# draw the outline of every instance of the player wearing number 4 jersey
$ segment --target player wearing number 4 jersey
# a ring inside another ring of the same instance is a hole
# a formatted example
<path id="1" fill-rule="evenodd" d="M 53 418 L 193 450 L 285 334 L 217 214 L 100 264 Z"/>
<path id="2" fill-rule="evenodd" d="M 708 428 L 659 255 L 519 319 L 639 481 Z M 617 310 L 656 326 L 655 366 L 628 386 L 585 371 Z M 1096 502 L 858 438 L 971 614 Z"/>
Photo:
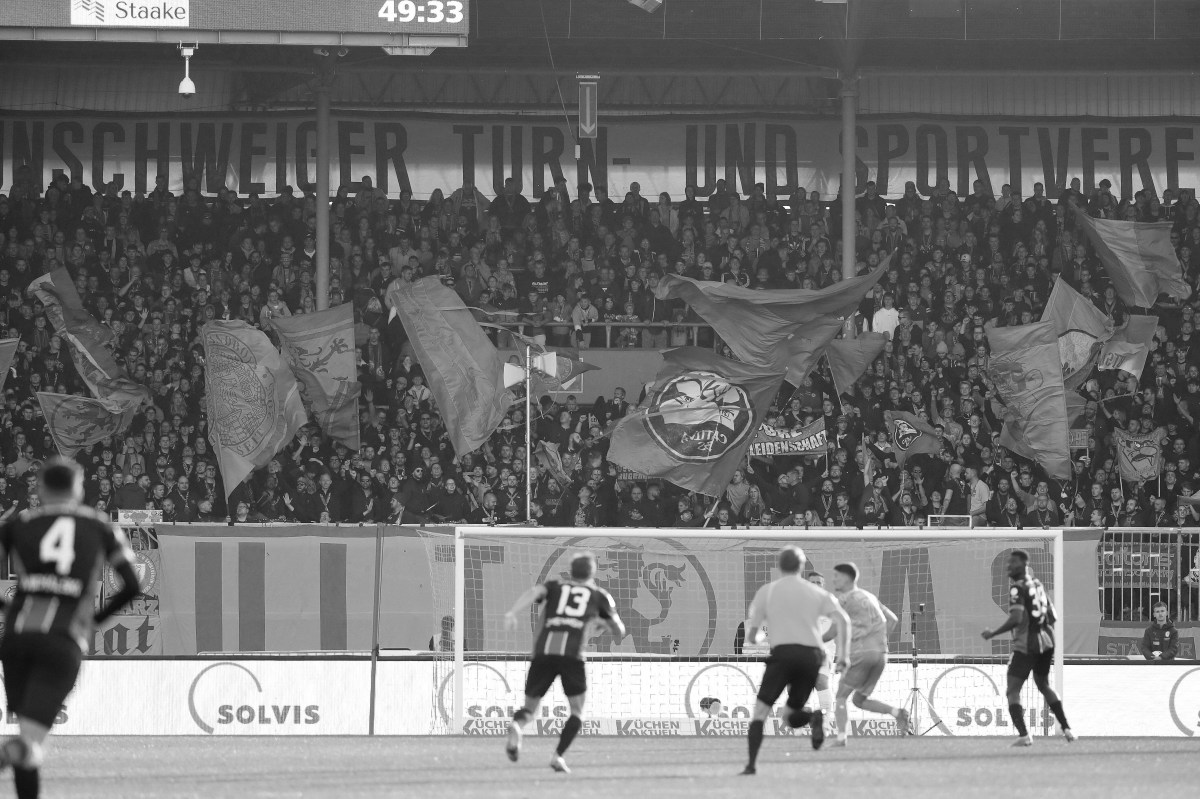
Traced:
<path id="1" fill-rule="evenodd" d="M 603 619 L 618 640 L 625 636 L 625 627 L 618 614 L 612 596 L 593 582 L 597 562 L 591 553 L 581 553 L 571 559 L 571 580 L 551 580 L 527 590 L 506 614 L 505 628 L 515 631 L 519 626 L 517 614 L 534 603 L 544 603 L 541 628 L 537 634 L 526 682 L 524 707 L 515 713 L 509 727 L 506 751 L 510 761 L 518 761 L 523 730 L 556 678 L 560 680 L 572 712 L 563 726 L 556 752 L 550 763 L 552 770 L 569 774 L 563 756 L 582 726 L 582 714 L 586 696 L 586 676 L 584 664 L 585 635 L 590 622 L 597 618 Z"/>
<path id="2" fill-rule="evenodd" d="M 1033 741 L 1027 730 L 1024 709 L 1021 705 L 1020 693 L 1032 672 L 1036 686 L 1056 718 L 1067 742 L 1075 741 L 1076 737 L 1069 727 L 1061 701 L 1049 684 L 1049 673 L 1054 661 L 1056 611 L 1042 584 L 1028 567 L 1028 554 L 1022 550 L 1013 550 L 1008 561 L 1008 572 L 1010 579 L 1010 614 L 1005 623 L 995 630 L 983 630 L 982 637 L 986 640 L 1012 630 L 1012 653 L 1007 675 L 1007 696 L 1011 718 L 1019 737 L 1013 746 L 1032 746 Z"/>
<path id="3" fill-rule="evenodd" d="M 0 649 L 9 709 L 17 715 L 20 734 L 0 744 L 0 768 L 13 765 L 17 799 L 35 799 L 38 795 L 44 742 L 63 702 L 74 686 L 82 659 L 97 624 L 128 604 L 137 595 L 138 583 L 126 541 L 107 519 L 79 503 L 83 497 L 83 471 L 72 461 L 56 458 L 47 462 L 40 473 L 38 491 L 43 506 L 23 513 L 0 526 L 0 561 L 8 554 L 17 574 L 17 592 L 5 615 L 5 633 Z M 121 591 L 96 612 L 94 592 L 104 563 L 110 563 L 125 582 Z"/>

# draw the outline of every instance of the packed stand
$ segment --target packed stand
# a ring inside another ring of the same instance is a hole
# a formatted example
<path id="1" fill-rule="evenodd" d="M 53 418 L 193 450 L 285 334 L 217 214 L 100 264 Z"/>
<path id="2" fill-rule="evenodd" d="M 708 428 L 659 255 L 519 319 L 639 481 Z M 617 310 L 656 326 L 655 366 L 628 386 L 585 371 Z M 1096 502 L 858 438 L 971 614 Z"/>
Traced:
<path id="1" fill-rule="evenodd" d="M 474 453 L 453 452 L 399 321 L 390 319 L 383 299 L 390 283 L 438 273 L 483 320 L 546 336 L 550 346 L 641 348 L 724 346 L 687 306 L 654 297 L 658 281 L 667 271 L 756 289 L 821 288 L 841 279 L 840 204 L 800 189 L 782 201 L 766 196 L 761 184 L 746 198 L 719 183 L 710 198 L 643 197 L 637 183 L 615 202 L 602 187 L 580 186 L 573 197 L 563 182 L 532 202 L 511 182 L 491 201 L 470 185 L 417 202 L 407 193 L 391 201 L 365 178 L 356 193 L 343 186 L 331 203 L 330 306 L 353 302 L 360 358 L 362 450 L 351 453 L 310 425 L 274 460 L 226 498 L 206 434 L 203 355 L 196 332 L 207 320 L 243 320 L 270 333 L 273 318 L 314 311 L 315 198 L 286 190 L 277 198 L 202 195 L 195 180 L 176 198 L 162 181 L 144 198 L 110 186 L 99 192 L 61 176 L 43 192 L 24 171 L 0 207 L 0 323 L 21 342 L 5 387 L 0 500 L 5 515 L 37 503 L 30 469 L 54 450 L 33 392 L 87 393 L 40 303 L 25 290 L 33 277 L 63 265 L 70 271 L 90 312 L 116 333 L 116 355 L 155 398 L 125 436 L 85 452 L 89 501 L 109 510 L 156 508 L 172 521 L 513 522 L 526 520 L 524 403 L 518 403 L 487 446 Z M 714 510 L 711 501 L 609 464 L 605 429 L 639 399 L 640 385 L 597 399 L 541 396 L 535 404 L 534 439 L 558 444 L 569 485 L 537 466 L 530 505 L 535 522 L 571 526 L 917 525 L 938 514 L 973 516 L 977 525 L 1044 527 L 1078 525 L 1179 527 L 1200 521 L 1195 505 L 1178 501 L 1200 487 L 1196 410 L 1200 401 L 1200 343 L 1194 303 L 1157 305 L 1160 325 L 1143 375 L 1098 371 L 1082 390 L 1089 398 L 1073 480 L 1062 486 L 993 443 L 1000 427 L 983 326 L 1024 324 L 1039 319 L 1054 280 L 1062 277 L 1120 324 L 1126 312 L 1066 209 L 1071 202 L 1107 218 L 1169 221 L 1191 286 L 1200 272 L 1200 204 L 1185 191 L 1117 199 L 1107 184 L 1085 197 L 1076 182 L 1053 201 L 1038 183 L 1028 199 L 1003 188 L 998 199 L 982 189 L 960 198 L 944 182 L 926 199 L 911 185 L 892 203 L 869 184 L 855 202 L 859 273 L 897 253 L 886 276 L 858 310 L 857 325 L 889 334 L 891 342 L 849 395 L 836 396 L 824 366 L 799 386 L 783 386 L 769 424 L 791 430 L 823 417 L 835 449 L 827 456 L 754 458 L 737 474 Z M 1161 481 L 1121 483 L 1110 435 L 1117 425 L 1142 432 L 1162 427 L 1169 438 Z M 941 456 L 914 456 L 900 472 L 883 423 L 889 408 L 926 416 L 945 436 Z M 488 328 L 501 348 L 512 343 L 507 333 Z"/>

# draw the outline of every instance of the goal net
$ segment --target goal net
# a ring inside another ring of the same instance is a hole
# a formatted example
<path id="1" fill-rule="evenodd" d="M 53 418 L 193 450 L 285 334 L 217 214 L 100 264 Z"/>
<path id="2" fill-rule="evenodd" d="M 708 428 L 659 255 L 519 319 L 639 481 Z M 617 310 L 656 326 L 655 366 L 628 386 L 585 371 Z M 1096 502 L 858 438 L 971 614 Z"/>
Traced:
<path id="1" fill-rule="evenodd" d="M 738 531 L 508 528 L 460 527 L 452 534 L 425 532 L 435 618 L 433 731 L 447 733 L 502 734 L 513 711 L 522 705 L 525 673 L 542 612 L 538 605 L 526 613 L 517 632 L 504 630 L 504 614 L 530 585 L 567 576 L 574 552 L 593 551 L 598 561 L 597 583 L 611 593 L 628 630 L 620 640 L 599 625 L 588 631 L 588 696 L 584 734 L 651 735 L 741 734 L 752 712 L 766 650 L 744 640 L 749 606 L 758 588 L 779 576 L 775 561 L 782 545 L 797 544 L 805 551 L 804 573 L 819 572 L 830 582 L 834 564 L 849 561 L 859 566 L 860 586 L 872 592 L 901 619 L 890 635 L 890 663 L 873 696 L 891 705 L 917 705 L 919 732 L 946 735 L 1010 735 L 1004 679 L 1011 636 L 984 641 L 979 633 L 1005 621 L 1008 605 L 1007 555 L 1017 547 L 1030 553 L 1030 565 L 1060 607 L 1061 530 L 742 530 Z M 557 683 L 539 709 L 535 732 L 555 734 L 570 712 Z M 851 708 L 852 735 L 896 734 L 892 719 Z M 1047 734 L 1051 717 L 1030 681 L 1024 701 L 1033 734 Z M 776 715 L 767 732 L 791 733 Z M 1061 648 L 1054 681 L 1061 686 Z"/>

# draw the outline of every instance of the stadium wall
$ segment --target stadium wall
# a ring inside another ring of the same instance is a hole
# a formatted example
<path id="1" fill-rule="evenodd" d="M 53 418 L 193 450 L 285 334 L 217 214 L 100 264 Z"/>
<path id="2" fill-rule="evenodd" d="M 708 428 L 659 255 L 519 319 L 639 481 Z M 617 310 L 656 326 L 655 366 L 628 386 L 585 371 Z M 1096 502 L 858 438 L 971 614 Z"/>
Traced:
<path id="1" fill-rule="evenodd" d="M 441 630 L 441 619 L 453 612 L 453 556 L 431 555 L 432 540 L 416 528 L 395 526 L 261 525 L 157 525 L 157 549 L 138 553 L 144 595 L 96 639 L 94 653 L 181 656 L 214 653 L 371 651 L 377 550 L 379 546 L 379 646 L 425 651 Z M 828 568 L 827 559 L 853 557 L 863 571 L 864 582 L 902 615 L 925 607 L 921 645 L 929 653 L 978 656 L 1006 654 L 1006 642 L 981 642 L 975 629 L 1004 611 L 1007 584 L 1002 559 L 1009 546 L 999 536 L 992 549 L 973 547 L 971 568 L 963 568 L 961 547 L 924 547 L 902 540 L 862 547 L 853 543 L 809 547 L 814 568 Z M 679 585 L 649 585 L 645 568 L 629 572 L 627 559 L 614 560 L 612 580 L 624 581 L 618 593 L 633 603 L 622 613 L 644 612 L 662 623 L 647 630 L 645 641 L 629 639 L 619 649 L 628 654 L 657 652 L 653 644 L 669 632 L 681 657 L 733 655 L 736 631 L 777 547 L 748 545 L 725 551 L 680 553 L 656 558 L 679 572 Z M 505 648 L 485 620 L 499 614 L 530 584 L 551 571 L 561 553 L 553 544 L 489 540 L 485 558 L 472 550 L 479 579 L 471 585 L 464 627 L 467 652 Z M 1063 546 L 1067 576 L 1063 633 L 1067 654 L 1096 655 L 1100 614 L 1097 602 L 1097 531 L 1072 531 Z M 612 543 L 601 530 L 574 545 L 604 548 Z M 953 530 L 912 531 L 913 538 L 954 538 Z M 662 530 L 662 541 L 696 531 Z M 106 573 L 101 589 L 115 591 L 116 583 Z M 807 533 L 796 529 L 796 540 L 803 542 Z M 425 528 L 443 534 L 451 528 Z"/>
<path id="2" fill-rule="evenodd" d="M 366 657 L 327 659 L 95 659 L 86 661 L 77 690 L 69 697 L 54 729 L 58 735 L 367 735 L 371 716 L 371 664 Z M 590 663 L 589 719 L 581 734 L 628 736 L 744 736 L 761 663 L 710 661 L 612 661 Z M 1065 693 L 1074 729 L 1086 736 L 1110 735 L 1160 737 L 1196 736 L 1200 730 L 1200 666 L 1192 665 L 1067 664 Z M 1004 697 L 1004 663 L 922 663 L 917 683 L 933 705 L 921 713 L 921 732 L 938 736 L 1012 735 Z M 378 663 L 374 732 L 379 735 L 425 735 L 447 730 L 446 693 L 450 675 L 436 659 L 385 659 Z M 499 736 L 518 703 L 526 664 L 520 660 L 470 662 L 466 668 L 487 675 L 467 697 L 468 721 L 461 734 Z M 903 702 L 911 686 L 911 670 L 903 660 L 890 666 L 876 693 L 887 702 Z M 568 710 L 557 686 L 530 730 L 538 734 L 557 734 Z M 851 733 L 855 736 L 896 734 L 892 721 L 851 709 Z M 1039 702 L 1028 704 L 1034 735 L 1052 734 L 1049 715 Z M 721 698 L 727 715 L 708 719 L 697 704 L 704 695 Z M 1130 686 L 1131 692 L 1117 714 L 1111 711 L 1114 685 Z M 767 727 L 768 734 L 792 734 L 775 717 Z M 15 715 L 5 712 L 2 722 L 7 733 L 16 731 Z"/>
<path id="3" fill-rule="evenodd" d="M 430 546 L 419 528 L 390 525 L 162 525 L 130 528 L 142 590 L 130 608 L 106 621 L 94 636 L 91 654 L 117 656 L 183 656 L 272 652 L 365 652 L 371 650 L 376 546 L 380 554 L 380 645 L 386 649 L 427 650 L 442 631 L 441 618 L 452 612 L 451 560 L 431 562 Z M 1191 563 L 1195 532 L 1171 533 L 1165 549 L 1158 532 L 1074 530 L 1065 533 L 1063 638 L 1067 655 L 1120 657 L 1135 656 L 1146 621 L 1102 620 L 1101 603 L 1116 593 L 1142 603 L 1175 590 Z M 884 547 L 868 560 L 853 552 L 869 576 L 867 586 L 882 593 L 898 612 L 907 614 L 924 602 L 928 613 L 921 630 L 923 651 L 956 655 L 1001 655 L 1008 649 L 987 648 L 974 633 L 1002 610 L 1003 563 L 979 549 L 968 567 L 935 553 L 922 555 L 898 542 L 891 568 L 884 574 Z M 666 558 L 684 579 L 668 598 L 618 563 L 612 579 L 626 580 L 620 593 L 653 618 L 668 604 L 656 637 L 670 631 L 683 657 L 731 655 L 737 626 L 762 576 L 756 562 L 769 563 L 772 546 L 760 553 Z M 521 591 L 552 565 L 545 548 L 495 540 L 494 562 L 480 563 L 479 600 L 468 607 L 464 629 L 469 653 L 499 646 L 487 629 L 486 613 L 501 613 Z M 1180 619 L 1181 656 L 1193 658 L 1200 626 Z M 114 576 L 106 571 L 100 582 L 101 597 L 119 589 Z M 627 642 L 620 650 L 630 655 L 655 652 L 653 646 Z M 826 551 L 809 544 L 813 557 L 824 561 L 838 553 L 824 544 Z M 911 536 L 953 536 L 953 531 L 913 530 Z M 663 540 L 697 532 L 663 529 Z M 795 530 L 796 541 L 812 538 L 818 531 Z M 0 580 L 0 593 L 11 594 L 16 584 Z M 696 592 L 711 585 L 714 602 Z M 430 527 L 425 530 L 449 534 L 453 528 Z M 913 566 L 897 573 L 895 563 Z"/>

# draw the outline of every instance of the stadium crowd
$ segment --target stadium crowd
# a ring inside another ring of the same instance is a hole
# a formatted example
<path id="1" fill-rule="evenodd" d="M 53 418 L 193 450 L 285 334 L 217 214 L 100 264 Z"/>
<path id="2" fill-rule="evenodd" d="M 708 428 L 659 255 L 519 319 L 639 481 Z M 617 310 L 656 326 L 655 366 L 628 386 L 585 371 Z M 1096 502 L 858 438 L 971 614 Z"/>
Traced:
<path id="1" fill-rule="evenodd" d="M 573 196 L 563 181 L 532 202 L 511 181 L 490 201 L 470 184 L 419 203 L 408 194 L 391 201 L 365 178 L 355 192 L 343 185 L 331 203 L 330 306 L 353 302 L 360 349 L 362 451 L 333 444 L 314 424 L 227 499 L 205 430 L 203 353 L 196 332 L 209 319 L 242 319 L 270 333 L 274 318 L 314 311 L 315 197 L 286 190 L 277 198 L 202 195 L 194 179 L 175 197 L 161 180 L 146 197 L 108 186 L 98 191 L 62 176 L 43 190 L 25 171 L 0 201 L 0 330 L 20 339 L 0 415 L 0 513 L 37 504 L 33 467 L 54 450 L 33 392 L 87 393 L 28 284 L 38 274 L 66 266 L 92 314 L 116 333 L 116 356 L 154 396 L 127 434 L 79 455 L 88 470 L 88 501 L 108 510 L 156 508 L 173 521 L 517 521 L 525 519 L 523 402 L 478 453 L 453 452 L 399 321 L 390 321 L 384 297 L 390 282 L 437 274 L 483 317 L 547 336 L 550 346 L 661 348 L 687 343 L 724 347 L 686 306 L 654 297 L 660 275 L 671 272 L 758 289 L 826 287 L 841 278 L 840 204 L 801 189 L 780 201 L 760 186 L 744 198 L 720 181 L 711 197 L 644 196 L 636 183 L 614 200 L 603 187 L 580 186 Z M 1053 201 L 1039 184 L 1024 198 L 1004 186 L 997 198 L 980 187 L 961 198 L 944 181 L 926 198 L 910 182 L 902 197 L 887 201 L 870 182 L 856 200 L 856 255 L 861 273 L 896 251 L 890 270 L 858 310 L 857 325 L 889 334 L 892 340 L 851 393 L 838 397 L 823 366 L 800 386 L 784 385 L 769 422 L 792 429 L 824 417 L 833 450 L 828 456 L 754 458 L 735 477 L 718 504 L 621 470 L 607 460 L 606 426 L 628 412 L 640 386 L 607 397 L 535 402 L 535 439 L 558 443 L 568 484 L 537 467 L 532 506 L 536 523 L 565 525 L 700 526 L 783 525 L 911 525 L 933 514 L 974 515 L 976 523 L 1003 526 L 1188 526 L 1200 520 L 1194 505 L 1177 500 L 1200 488 L 1200 335 L 1194 327 L 1199 301 L 1158 303 L 1159 328 L 1143 375 L 1098 371 L 1086 385 L 1085 445 L 1074 452 L 1074 479 L 1062 486 L 994 443 L 1000 424 L 988 375 L 985 324 L 1014 325 L 1038 320 L 1055 279 L 1064 279 L 1121 325 L 1127 313 L 1067 211 L 1075 202 L 1097 217 L 1174 222 L 1173 238 L 1192 287 L 1200 274 L 1200 204 L 1186 191 L 1115 197 L 1107 181 L 1085 196 L 1076 180 Z M 1162 427 L 1168 436 L 1162 479 L 1134 485 L 1120 481 L 1110 434 L 1116 426 L 1145 431 Z M 945 435 L 941 456 L 916 455 L 898 470 L 882 414 L 890 408 L 925 415 Z"/>

